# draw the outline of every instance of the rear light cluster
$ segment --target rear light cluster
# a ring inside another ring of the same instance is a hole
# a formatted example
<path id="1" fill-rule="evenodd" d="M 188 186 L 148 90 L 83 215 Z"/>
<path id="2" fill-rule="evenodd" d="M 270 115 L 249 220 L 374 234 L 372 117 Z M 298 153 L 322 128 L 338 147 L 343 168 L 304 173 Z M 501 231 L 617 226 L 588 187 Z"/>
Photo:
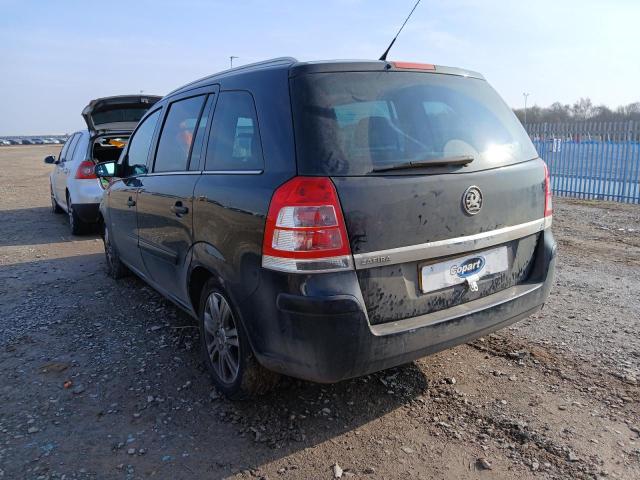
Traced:
<path id="1" fill-rule="evenodd" d="M 353 263 L 344 220 L 336 190 L 330 179 L 325 177 L 294 177 L 276 190 L 271 200 L 266 222 L 263 245 L 262 266 L 269 269 L 292 272 L 320 272 L 353 269 Z"/>
<path id="2" fill-rule="evenodd" d="M 552 195 L 550 181 L 550 173 L 547 165 L 544 162 L 545 178 L 545 202 L 544 217 L 552 217 Z"/>
<path id="3" fill-rule="evenodd" d="M 84 161 L 80 163 L 76 172 L 75 177 L 77 179 L 96 179 L 97 177 L 95 173 L 95 165 L 92 161 L 88 160 L 84 160 Z"/>

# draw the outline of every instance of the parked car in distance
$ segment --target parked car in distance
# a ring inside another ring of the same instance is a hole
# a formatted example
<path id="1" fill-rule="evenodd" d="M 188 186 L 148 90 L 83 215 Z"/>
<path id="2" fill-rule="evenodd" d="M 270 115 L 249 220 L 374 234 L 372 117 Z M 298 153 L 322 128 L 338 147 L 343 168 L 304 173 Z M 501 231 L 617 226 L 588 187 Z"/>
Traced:
<path id="1" fill-rule="evenodd" d="M 0 139 L 0 145 L 5 146 L 11 145 L 11 144 L 8 140 L 2 139 Z"/>
<path id="2" fill-rule="evenodd" d="M 32 145 L 34 144 L 33 141 L 32 141 L 28 139 L 22 139 L 20 141 L 22 145 Z"/>
<path id="3" fill-rule="evenodd" d="M 104 242 L 108 272 L 117 279 L 131 270 L 199 321 L 203 355 L 216 387 L 233 399 L 261 393 L 276 383 L 278 373 L 318 382 L 333 382 L 396 366 L 497 330 L 538 311 L 543 306 L 553 282 L 556 247 L 550 228 L 552 216 L 548 170 L 516 117 L 481 75 L 467 70 L 422 64 L 379 61 L 332 61 L 305 63 L 283 58 L 229 70 L 188 84 L 160 100 L 142 119 L 119 160 L 96 165 L 96 174 L 110 180 L 99 208 L 104 219 Z"/>
<path id="4" fill-rule="evenodd" d="M 86 106 L 82 113 L 88 129 L 76 132 L 69 137 L 62 148 L 59 157 L 47 156 L 44 161 L 55 166 L 50 176 L 50 190 L 52 211 L 56 213 L 67 212 L 70 227 L 72 234 L 81 234 L 100 220 L 99 207 L 104 187 L 103 182 L 95 175 L 94 166 L 98 162 L 118 159 L 121 152 L 135 126 L 144 113 L 159 100 L 160 96 L 140 95 L 129 95 L 100 98 L 92 101 Z"/>

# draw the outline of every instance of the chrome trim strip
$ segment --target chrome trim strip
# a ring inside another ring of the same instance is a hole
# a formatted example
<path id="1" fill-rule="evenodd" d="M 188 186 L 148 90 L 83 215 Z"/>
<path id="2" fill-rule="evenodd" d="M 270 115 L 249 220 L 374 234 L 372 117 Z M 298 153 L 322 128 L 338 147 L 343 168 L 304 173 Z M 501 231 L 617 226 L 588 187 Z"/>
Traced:
<path id="1" fill-rule="evenodd" d="M 373 334 L 377 336 L 382 336 L 392 334 L 396 334 L 416 330 L 423 327 L 431 326 L 465 316 L 472 315 L 487 309 L 496 307 L 515 300 L 538 290 L 543 287 L 544 283 L 535 283 L 517 285 L 484 297 L 446 309 L 410 318 L 397 321 L 371 325 L 370 328 Z"/>
<path id="2" fill-rule="evenodd" d="M 145 174 L 139 175 L 137 176 L 140 177 L 165 176 L 172 175 L 198 175 L 202 172 L 198 171 L 180 171 L 158 172 L 153 172 Z"/>
<path id="3" fill-rule="evenodd" d="M 262 174 L 264 170 L 198 170 L 193 171 L 180 171 L 158 172 L 149 172 L 151 173 L 137 175 L 137 177 L 167 176 L 168 175 L 191 175 L 210 174 L 243 175 L 253 175 Z"/>
<path id="4" fill-rule="evenodd" d="M 379 266 L 399 264 L 408 262 L 425 260 L 468 252 L 493 246 L 540 232 L 551 225 L 551 217 L 547 217 L 517 225 L 502 228 L 482 233 L 431 242 L 415 245 L 358 254 L 354 254 L 355 266 L 356 270 L 372 268 Z"/>
<path id="5" fill-rule="evenodd" d="M 201 174 L 221 174 L 232 175 L 230 174 L 239 175 L 253 175 L 262 174 L 264 170 L 203 170 Z"/>
<path id="6" fill-rule="evenodd" d="M 318 258 L 310 259 L 295 259 L 283 257 L 278 257 L 267 255 L 262 255 L 262 267 L 267 269 L 291 273 L 311 274 L 312 273 L 326 273 L 340 271 L 350 271 L 354 269 L 353 260 L 351 256 L 347 255 L 335 257 Z M 323 262 L 329 264 L 326 268 L 318 269 L 309 269 L 299 268 L 300 264 L 322 263 Z M 331 266 L 330 263 L 343 262 L 344 265 Z"/>

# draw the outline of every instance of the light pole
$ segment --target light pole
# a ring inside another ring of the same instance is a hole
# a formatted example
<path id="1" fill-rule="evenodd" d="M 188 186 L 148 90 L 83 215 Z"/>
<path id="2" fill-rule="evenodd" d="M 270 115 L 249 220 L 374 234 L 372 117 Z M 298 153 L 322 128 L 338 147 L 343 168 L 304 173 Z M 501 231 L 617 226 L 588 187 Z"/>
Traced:
<path id="1" fill-rule="evenodd" d="M 235 56 L 231 56 L 229 57 L 230 59 L 230 68 L 233 68 L 233 60 L 238 58 L 240 57 Z"/>
<path id="2" fill-rule="evenodd" d="M 524 122 L 525 128 L 527 125 L 527 100 L 530 93 L 523 93 L 524 101 Z"/>

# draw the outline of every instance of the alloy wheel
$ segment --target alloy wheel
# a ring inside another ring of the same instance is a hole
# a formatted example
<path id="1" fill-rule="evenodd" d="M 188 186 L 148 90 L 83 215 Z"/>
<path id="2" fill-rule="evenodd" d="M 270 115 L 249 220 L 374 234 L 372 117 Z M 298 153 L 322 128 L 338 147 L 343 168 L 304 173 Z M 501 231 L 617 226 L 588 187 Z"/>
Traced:
<path id="1" fill-rule="evenodd" d="M 240 362 L 240 349 L 237 325 L 229 304 L 223 296 L 216 292 L 212 292 L 207 299 L 204 311 L 204 332 L 206 348 L 214 370 L 220 381 L 226 384 L 231 384 L 238 378 Z"/>

